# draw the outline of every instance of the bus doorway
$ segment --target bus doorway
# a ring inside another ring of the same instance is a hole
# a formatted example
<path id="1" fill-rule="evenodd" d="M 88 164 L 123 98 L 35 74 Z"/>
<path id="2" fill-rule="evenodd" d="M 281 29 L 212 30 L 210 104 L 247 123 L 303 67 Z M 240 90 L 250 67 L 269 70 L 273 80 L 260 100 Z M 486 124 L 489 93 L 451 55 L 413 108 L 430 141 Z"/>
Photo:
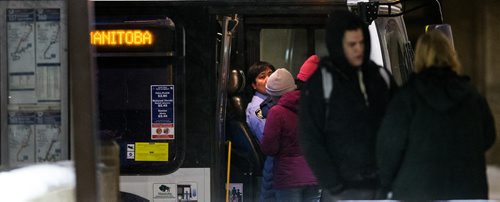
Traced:
<path id="1" fill-rule="evenodd" d="M 253 201 L 258 199 L 263 158 L 258 142 L 246 124 L 244 111 L 251 95 L 246 89 L 247 80 L 245 74 L 249 66 L 256 61 L 265 60 L 279 67 L 286 68 L 295 75 L 306 58 L 313 54 L 325 56 L 323 26 L 330 12 L 335 9 L 349 9 L 345 1 L 331 1 L 323 3 L 310 3 L 258 1 L 260 3 L 227 2 L 156 1 L 129 2 L 95 1 L 96 30 L 127 31 L 139 31 L 138 36 L 145 36 L 144 31 L 150 28 L 161 28 L 165 33 L 153 38 L 162 41 L 167 49 L 155 49 L 151 46 L 128 48 L 105 47 L 97 48 L 98 75 L 101 131 L 104 137 L 111 137 L 120 144 L 121 175 L 120 180 L 120 191 L 136 195 L 148 200 L 211 201 L 224 201 L 227 189 L 236 191 L 234 198 Z M 380 64 L 385 64 L 382 37 L 371 41 L 378 44 Z M 235 186 L 226 186 L 227 181 Z M 373 27 L 374 34 L 379 29 Z M 229 140 L 232 147 L 229 153 Z"/>

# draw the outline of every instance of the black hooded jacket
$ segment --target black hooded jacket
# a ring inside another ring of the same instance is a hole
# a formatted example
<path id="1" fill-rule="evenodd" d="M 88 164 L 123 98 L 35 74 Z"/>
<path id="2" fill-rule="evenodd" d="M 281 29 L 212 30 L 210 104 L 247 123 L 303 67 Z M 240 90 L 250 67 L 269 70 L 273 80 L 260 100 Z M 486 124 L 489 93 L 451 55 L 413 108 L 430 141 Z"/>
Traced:
<path id="1" fill-rule="evenodd" d="M 370 38 L 367 26 L 356 16 L 346 11 L 333 13 L 326 29 L 327 36 L 326 41 L 330 57 L 321 59 L 318 69 L 305 84 L 302 90 L 299 113 L 299 140 L 307 161 L 323 188 L 328 190 L 334 194 L 348 188 L 376 188 L 378 184 L 378 178 L 376 173 L 375 150 L 376 134 L 388 103 L 391 93 L 387 84 L 379 72 L 384 70 L 369 60 L 370 50 Z M 347 61 L 342 46 L 342 40 L 346 30 L 355 30 L 360 23 L 363 31 L 365 47 L 364 62 L 362 66 L 357 68 L 351 66 Z M 333 89 L 329 100 L 326 105 L 323 90 L 322 69 L 326 69 L 332 75 Z M 367 101 L 361 89 L 357 71 L 362 71 L 364 84 L 366 89 Z"/>
<path id="2" fill-rule="evenodd" d="M 411 77 L 407 84 L 401 89 L 391 102 L 388 108 L 386 116 L 380 129 L 377 146 L 377 159 L 380 170 L 382 185 L 388 189 L 392 189 L 394 199 L 422 201 L 427 200 L 474 199 L 487 199 L 488 193 L 484 153 L 493 145 L 496 136 L 493 117 L 485 99 L 468 83 L 468 79 L 458 76 L 449 68 L 429 68 Z"/>

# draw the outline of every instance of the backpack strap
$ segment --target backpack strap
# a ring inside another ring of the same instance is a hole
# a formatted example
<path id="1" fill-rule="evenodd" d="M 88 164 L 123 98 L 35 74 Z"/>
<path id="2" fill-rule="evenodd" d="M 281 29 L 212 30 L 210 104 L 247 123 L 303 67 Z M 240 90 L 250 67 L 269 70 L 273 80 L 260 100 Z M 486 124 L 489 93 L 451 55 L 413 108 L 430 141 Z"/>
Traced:
<path id="1" fill-rule="evenodd" d="M 333 89 L 333 84 L 334 84 L 332 75 L 325 67 L 321 67 L 322 83 L 323 89 L 323 93 L 325 112 L 325 116 L 324 114 L 325 121 L 328 120 L 328 117 L 330 113 L 330 100 L 332 95 Z"/>
<path id="2" fill-rule="evenodd" d="M 321 68 L 322 77 L 323 95 L 325 102 L 325 103 L 329 103 L 329 100 L 331 96 L 333 88 L 333 80 L 332 75 L 325 67 Z"/>

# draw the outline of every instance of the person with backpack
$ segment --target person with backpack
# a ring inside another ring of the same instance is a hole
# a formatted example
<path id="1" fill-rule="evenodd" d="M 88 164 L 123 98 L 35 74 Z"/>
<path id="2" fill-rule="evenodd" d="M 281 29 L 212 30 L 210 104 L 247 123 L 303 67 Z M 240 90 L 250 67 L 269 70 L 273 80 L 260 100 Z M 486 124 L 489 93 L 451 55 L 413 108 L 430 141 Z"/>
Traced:
<path id="1" fill-rule="evenodd" d="M 380 183 L 375 158 L 376 135 L 395 85 L 393 79 L 387 71 L 370 60 L 370 37 L 367 25 L 360 18 L 348 11 L 336 11 L 331 14 L 326 27 L 326 45 L 330 56 L 321 58 L 318 68 L 301 89 L 299 115 L 299 136 L 300 144 L 309 165 L 318 180 L 323 192 L 322 201 L 376 199 Z"/>
<path id="2" fill-rule="evenodd" d="M 270 76 L 266 85 L 266 89 L 268 93 L 278 103 L 270 109 L 267 119 L 261 144 L 261 149 L 264 154 L 274 157 L 273 182 L 273 188 L 276 192 L 276 198 L 278 202 L 286 202 L 319 201 L 321 192 L 317 185 L 317 181 L 305 160 L 298 142 L 297 109 L 299 100 L 300 92 L 296 90 L 296 86 L 293 76 L 286 69 L 282 68 L 277 70 Z"/>

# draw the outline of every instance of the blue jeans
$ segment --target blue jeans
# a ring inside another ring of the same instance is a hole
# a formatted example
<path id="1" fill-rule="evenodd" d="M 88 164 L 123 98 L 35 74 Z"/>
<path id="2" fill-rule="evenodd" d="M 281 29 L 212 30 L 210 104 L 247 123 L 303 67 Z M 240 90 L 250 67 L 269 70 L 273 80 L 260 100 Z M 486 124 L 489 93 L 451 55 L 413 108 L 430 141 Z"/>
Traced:
<path id="1" fill-rule="evenodd" d="M 276 200 L 276 196 L 275 191 L 272 187 L 273 181 L 273 170 L 274 158 L 270 156 L 267 156 L 264 164 L 263 173 L 262 183 L 261 188 L 261 192 L 259 197 L 259 201 L 262 202 L 275 202 Z"/>
<path id="2" fill-rule="evenodd" d="M 310 202 L 318 202 L 320 201 L 321 193 L 321 189 L 317 186 L 306 186 L 304 187 L 293 188 L 283 189 L 275 189 L 276 193 L 276 197 L 278 202 L 301 202 L 305 201 Z"/>

